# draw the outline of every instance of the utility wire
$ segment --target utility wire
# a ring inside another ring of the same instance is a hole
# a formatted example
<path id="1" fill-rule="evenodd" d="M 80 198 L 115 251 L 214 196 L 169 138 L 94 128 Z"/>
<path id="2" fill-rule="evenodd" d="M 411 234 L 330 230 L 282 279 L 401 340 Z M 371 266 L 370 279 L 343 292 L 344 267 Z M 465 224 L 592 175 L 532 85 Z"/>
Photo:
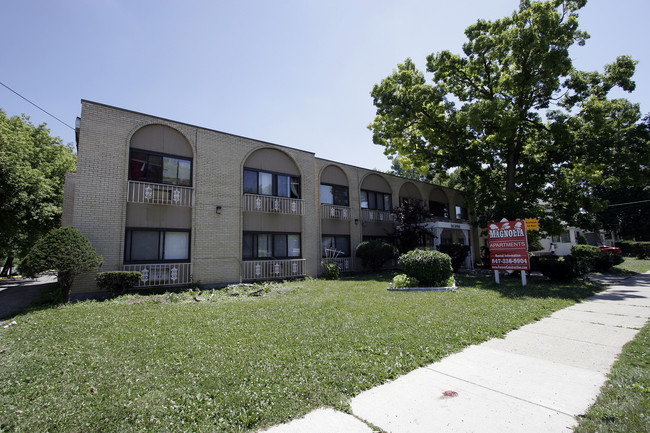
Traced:
<path id="1" fill-rule="evenodd" d="M 29 103 L 45 113 L 55 119 L 61 123 L 74 131 L 76 129 L 75 128 L 69 125 L 55 116 L 53 115 L 36 104 L 20 94 L 1 82 L 0 81 L 0 85 L 1 85 L 15 94 Z"/>
<path id="2" fill-rule="evenodd" d="M 650 200 L 644 200 L 640 201 L 636 201 L 634 202 L 622 203 L 613 204 L 607 205 L 610 207 L 627 205 L 643 203 L 648 202 L 650 202 Z"/>

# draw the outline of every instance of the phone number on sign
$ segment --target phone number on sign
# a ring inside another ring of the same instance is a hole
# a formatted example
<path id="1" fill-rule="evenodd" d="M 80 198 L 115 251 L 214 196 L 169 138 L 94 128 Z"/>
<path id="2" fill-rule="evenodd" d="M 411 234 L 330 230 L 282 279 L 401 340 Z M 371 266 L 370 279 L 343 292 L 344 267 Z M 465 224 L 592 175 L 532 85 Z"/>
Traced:
<path id="1" fill-rule="evenodd" d="M 527 264 L 527 259 L 525 258 L 492 258 L 492 260 L 491 260 L 493 264 Z"/>

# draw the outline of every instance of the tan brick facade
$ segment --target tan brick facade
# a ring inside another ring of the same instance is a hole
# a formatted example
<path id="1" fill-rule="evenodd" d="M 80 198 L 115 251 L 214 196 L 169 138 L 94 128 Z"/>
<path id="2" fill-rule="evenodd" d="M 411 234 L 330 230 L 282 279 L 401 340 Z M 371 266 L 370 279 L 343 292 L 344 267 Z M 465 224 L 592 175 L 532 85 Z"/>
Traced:
<path id="1" fill-rule="evenodd" d="M 176 122 L 83 100 L 79 134 L 77 174 L 67 176 L 63 215 L 64 224 L 74 225 L 86 235 L 104 259 L 103 271 L 121 270 L 125 260 L 125 237 L 127 214 L 127 196 L 129 180 L 129 155 L 132 137 L 143 127 L 149 125 L 164 125 L 179 133 L 190 144 L 192 153 L 192 185 L 194 201 L 191 210 L 190 260 L 194 279 L 208 285 L 240 281 L 242 274 L 242 237 L 245 213 L 243 199 L 243 172 L 247 159 L 260 149 L 272 148 L 285 155 L 299 170 L 301 197 L 304 203 L 304 214 L 299 216 L 260 215 L 246 221 L 260 221 L 271 226 L 276 223 L 292 226 L 291 232 L 299 232 L 301 236 L 301 254 L 305 262 L 305 273 L 313 277 L 319 274 L 321 260 L 321 227 L 349 234 L 352 252 L 372 223 L 361 219 L 360 195 L 364 179 L 371 174 L 380 175 L 391 188 L 393 206 L 398 206 L 400 189 L 407 183 L 413 184 L 424 202 L 428 202 L 432 189 L 444 192 L 452 211 L 460 194 L 453 190 L 317 158 L 312 153 Z M 347 178 L 351 219 L 333 224 L 324 222 L 321 215 L 320 194 L 320 176 L 325 168 L 332 165 L 341 169 Z M 85 275 L 77 281 L 73 289 L 74 294 L 97 291 L 92 275 Z M 473 232 L 472 243 L 476 245 L 476 236 Z M 162 207 L 157 210 L 164 213 L 166 208 Z"/>

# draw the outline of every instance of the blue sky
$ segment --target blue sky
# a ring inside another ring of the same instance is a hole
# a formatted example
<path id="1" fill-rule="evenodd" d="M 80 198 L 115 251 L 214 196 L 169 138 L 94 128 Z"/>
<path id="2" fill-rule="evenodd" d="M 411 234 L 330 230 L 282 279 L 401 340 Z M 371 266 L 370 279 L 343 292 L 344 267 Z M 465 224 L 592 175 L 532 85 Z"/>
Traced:
<path id="1" fill-rule="evenodd" d="M 423 69 L 426 55 L 446 49 L 460 54 L 466 27 L 480 18 L 495 19 L 511 14 L 518 6 L 519 0 L 428 0 L 371 1 L 225 0 L 148 1 L 134 0 L 23 0 L 3 2 L 0 26 L 3 48 L 0 63 L 0 81 L 72 126 L 80 112 L 81 98 L 187 123 L 314 152 L 319 157 L 368 168 L 386 170 L 391 166 L 381 147 L 374 145 L 368 126 L 376 113 L 369 94 L 373 86 L 409 56 Z M 650 50 L 647 45 L 650 4 L 647 0 L 590 0 L 579 16 L 581 28 L 592 35 L 585 47 L 575 47 L 571 54 L 577 67 L 588 71 L 599 70 L 623 53 L 639 60 L 636 76 L 637 90 L 626 98 L 641 104 L 642 112 L 650 113 Z M 35 124 L 46 122 L 53 133 L 67 143 L 74 143 L 74 132 L 0 86 L 0 105 L 10 116 L 27 112 Z"/>

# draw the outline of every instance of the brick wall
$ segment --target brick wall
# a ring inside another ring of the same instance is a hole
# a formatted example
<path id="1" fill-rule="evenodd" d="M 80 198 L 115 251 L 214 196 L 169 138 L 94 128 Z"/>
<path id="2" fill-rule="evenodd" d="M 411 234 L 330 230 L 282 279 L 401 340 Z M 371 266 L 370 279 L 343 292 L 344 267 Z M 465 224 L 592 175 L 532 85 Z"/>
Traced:
<path id="1" fill-rule="evenodd" d="M 269 147 L 282 151 L 295 162 L 300 171 L 302 198 L 305 202 L 305 215 L 299 218 L 303 256 L 307 261 L 307 275 L 319 274 L 321 252 L 320 185 L 319 176 L 325 166 L 333 164 L 342 169 L 348 179 L 350 204 L 354 215 L 350 223 L 351 250 L 361 241 L 363 234 L 360 205 L 360 186 L 363 178 L 374 171 L 315 158 L 313 153 L 297 150 L 181 123 L 171 121 L 82 100 L 81 125 L 78 152 L 78 172 L 66 179 L 66 197 L 64 203 L 64 222 L 75 226 L 87 236 L 105 261 L 101 271 L 120 270 L 123 264 L 128 174 L 129 143 L 132 135 L 141 127 L 151 124 L 161 124 L 176 129 L 187 139 L 193 150 L 194 206 L 192 210 L 191 260 L 193 265 L 193 278 L 205 284 L 239 281 L 242 252 L 242 174 L 245 161 L 257 149 Z M 95 291 L 94 274 L 88 274 L 79 278 L 72 289 L 75 294 Z M 385 178 L 393 191 L 393 205 L 397 206 L 399 189 L 407 180 L 395 176 L 379 174 Z M 426 202 L 432 186 L 414 181 Z M 444 189 L 451 199 L 455 191 Z"/>

